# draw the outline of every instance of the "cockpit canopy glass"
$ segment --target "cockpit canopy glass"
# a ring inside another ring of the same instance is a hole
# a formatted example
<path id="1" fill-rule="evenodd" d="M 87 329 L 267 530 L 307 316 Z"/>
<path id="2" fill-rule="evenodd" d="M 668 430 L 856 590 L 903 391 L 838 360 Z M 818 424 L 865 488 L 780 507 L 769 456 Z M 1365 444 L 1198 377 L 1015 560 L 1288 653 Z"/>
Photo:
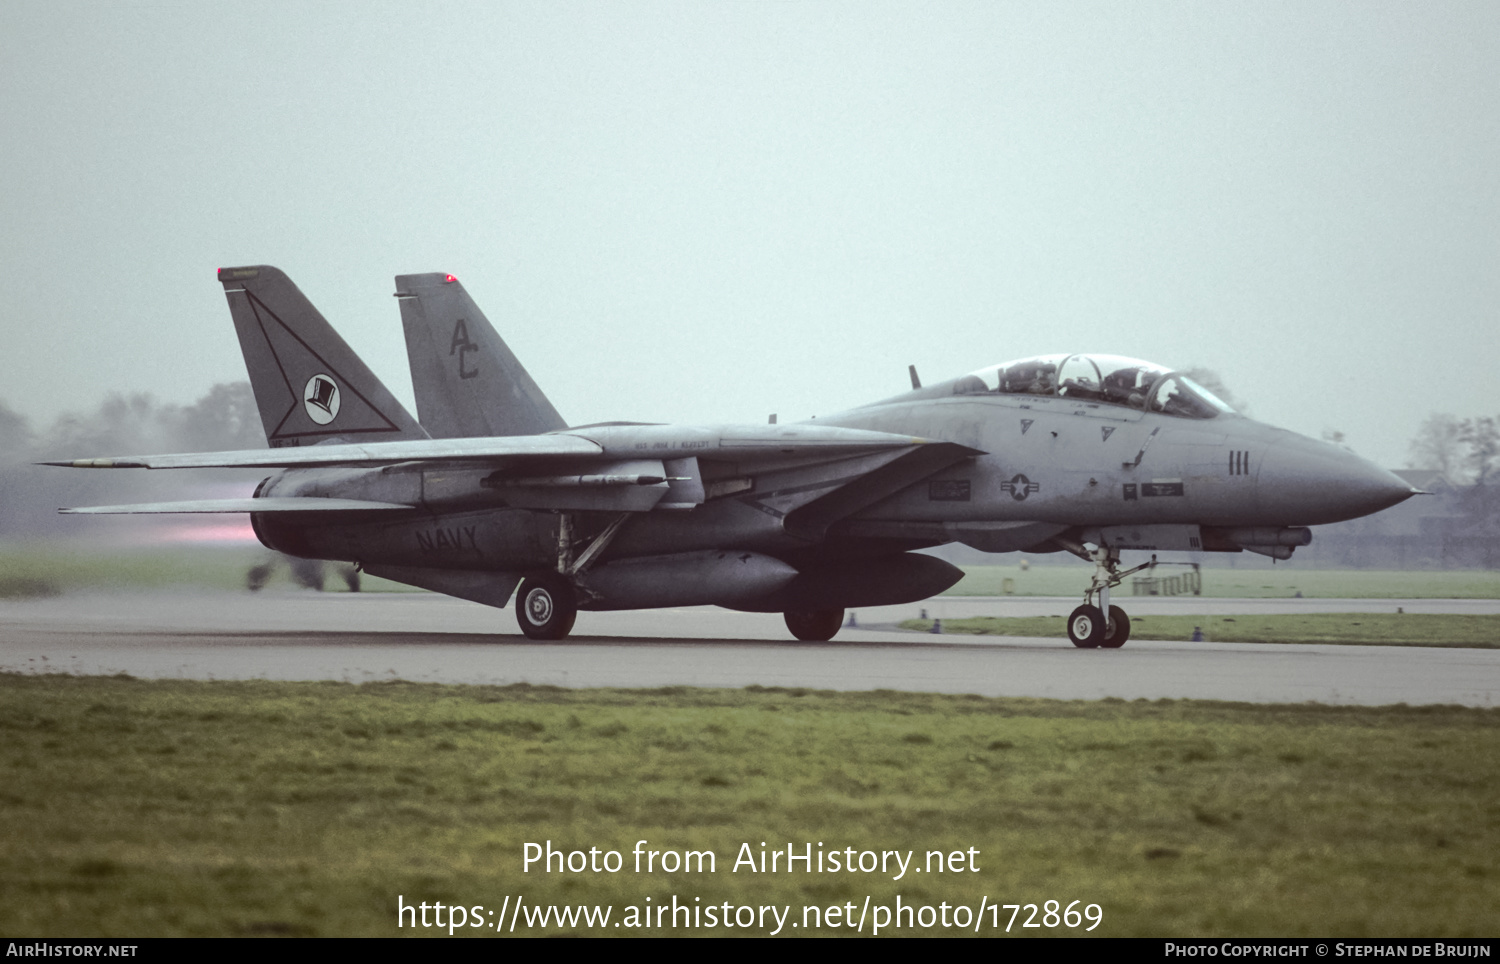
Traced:
<path id="1" fill-rule="evenodd" d="M 1121 406 L 1180 417 L 1206 419 L 1234 410 L 1184 374 L 1138 359 L 1110 355 L 1058 354 L 1033 357 L 986 368 L 959 379 L 954 388 L 955 394 L 994 394 L 1054 397 Z"/>

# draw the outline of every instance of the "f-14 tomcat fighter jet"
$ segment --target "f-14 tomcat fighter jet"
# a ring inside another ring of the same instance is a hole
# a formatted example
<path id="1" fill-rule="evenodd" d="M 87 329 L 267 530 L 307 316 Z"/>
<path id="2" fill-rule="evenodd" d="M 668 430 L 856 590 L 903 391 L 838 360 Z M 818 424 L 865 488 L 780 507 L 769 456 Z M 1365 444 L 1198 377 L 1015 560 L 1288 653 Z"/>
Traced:
<path id="1" fill-rule="evenodd" d="M 500 608 L 515 595 L 518 622 L 529 638 L 560 639 L 572 631 L 577 611 L 711 604 L 744 611 L 780 612 L 798 640 L 828 640 L 839 630 L 845 608 L 919 601 L 960 580 L 959 568 L 913 551 L 957 541 L 987 552 L 1070 552 L 1094 563 L 1095 572 L 1067 626 L 1077 647 L 1119 647 L 1129 637 L 1130 621 L 1109 594 L 1131 570 L 1120 571 L 1120 550 L 1254 551 L 1283 560 L 1312 538 L 1307 526 L 1359 517 L 1399 503 L 1415 491 L 1399 478 L 1341 449 L 1245 418 L 1182 373 L 1139 360 L 1105 355 L 1057 354 L 1001 364 L 921 388 L 870 405 L 796 424 L 690 426 L 617 422 L 569 427 L 452 275 L 410 274 L 396 279 L 420 422 L 401 406 L 284 273 L 270 266 L 220 270 L 270 448 L 266 450 L 88 459 L 50 464 L 93 468 L 264 467 L 278 469 L 248 499 L 64 509 L 82 513 L 247 512 L 264 545 L 295 556 L 354 562 L 371 574 Z"/>

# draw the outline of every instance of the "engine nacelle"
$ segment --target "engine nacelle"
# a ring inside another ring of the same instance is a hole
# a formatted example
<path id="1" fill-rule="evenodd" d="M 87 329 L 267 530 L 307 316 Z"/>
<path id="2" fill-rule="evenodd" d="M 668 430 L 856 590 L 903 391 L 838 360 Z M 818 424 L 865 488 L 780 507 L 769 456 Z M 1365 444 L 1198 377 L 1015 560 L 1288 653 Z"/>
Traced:
<path id="1" fill-rule="evenodd" d="M 940 559 L 912 552 L 866 560 L 839 562 L 804 570 L 785 587 L 751 604 L 732 605 L 728 608 L 759 612 L 781 612 L 812 611 L 864 606 L 889 605 L 921 600 L 946 590 L 963 578 L 963 570 Z"/>
<path id="2" fill-rule="evenodd" d="M 579 609 L 598 611 L 693 605 L 718 605 L 739 609 L 744 603 L 777 591 L 797 576 L 797 570 L 786 563 L 763 554 L 742 550 L 710 550 L 659 556 L 628 558 L 610 562 L 586 571 L 579 578 Z"/>

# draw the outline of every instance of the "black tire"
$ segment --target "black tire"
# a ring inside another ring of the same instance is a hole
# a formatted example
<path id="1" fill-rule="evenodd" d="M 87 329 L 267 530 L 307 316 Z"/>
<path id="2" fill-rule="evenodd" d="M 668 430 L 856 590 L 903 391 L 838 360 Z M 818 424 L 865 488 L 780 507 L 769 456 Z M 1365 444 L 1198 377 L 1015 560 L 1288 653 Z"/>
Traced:
<path id="1" fill-rule="evenodd" d="M 1102 648 L 1118 648 L 1124 645 L 1130 636 L 1131 624 L 1128 616 L 1120 607 L 1111 605 L 1109 609 L 1109 625 L 1099 644 Z"/>
<path id="2" fill-rule="evenodd" d="M 843 623 L 844 609 L 825 610 L 789 612 L 784 613 L 785 623 L 796 639 L 803 641 L 828 641 L 835 635 Z"/>
<path id="3" fill-rule="evenodd" d="M 1106 629 L 1102 611 L 1097 607 L 1089 605 L 1080 605 L 1069 615 L 1067 626 L 1068 636 L 1075 646 L 1081 648 L 1098 648 L 1105 635 Z"/>
<path id="4" fill-rule="evenodd" d="M 541 640 L 557 640 L 565 638 L 572 631 L 577 615 L 576 595 L 571 584 L 559 574 L 543 573 L 526 578 L 517 594 L 515 607 L 516 617 L 524 634 L 529 638 Z"/>
<path id="5" fill-rule="evenodd" d="M 247 589 L 252 592 L 257 592 L 264 588 L 273 573 L 273 567 L 270 563 L 252 567 L 247 573 Z"/>
<path id="6" fill-rule="evenodd" d="M 294 581 L 300 586 L 317 591 L 322 592 L 325 586 L 325 568 L 322 560 L 292 557 L 288 559 Z"/>

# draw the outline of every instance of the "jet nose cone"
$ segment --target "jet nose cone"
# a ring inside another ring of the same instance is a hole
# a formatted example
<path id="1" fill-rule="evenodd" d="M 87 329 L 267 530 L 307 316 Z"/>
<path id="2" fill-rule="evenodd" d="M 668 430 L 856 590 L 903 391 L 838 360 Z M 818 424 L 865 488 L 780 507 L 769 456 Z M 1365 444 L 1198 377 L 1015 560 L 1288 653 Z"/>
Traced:
<path id="1" fill-rule="evenodd" d="M 1416 490 L 1393 473 L 1347 451 L 1328 444 L 1293 435 L 1279 441 L 1266 451 L 1257 480 L 1262 507 L 1277 509 L 1301 521 L 1294 524 L 1326 524 L 1365 516 L 1395 505 L 1416 494 Z"/>

